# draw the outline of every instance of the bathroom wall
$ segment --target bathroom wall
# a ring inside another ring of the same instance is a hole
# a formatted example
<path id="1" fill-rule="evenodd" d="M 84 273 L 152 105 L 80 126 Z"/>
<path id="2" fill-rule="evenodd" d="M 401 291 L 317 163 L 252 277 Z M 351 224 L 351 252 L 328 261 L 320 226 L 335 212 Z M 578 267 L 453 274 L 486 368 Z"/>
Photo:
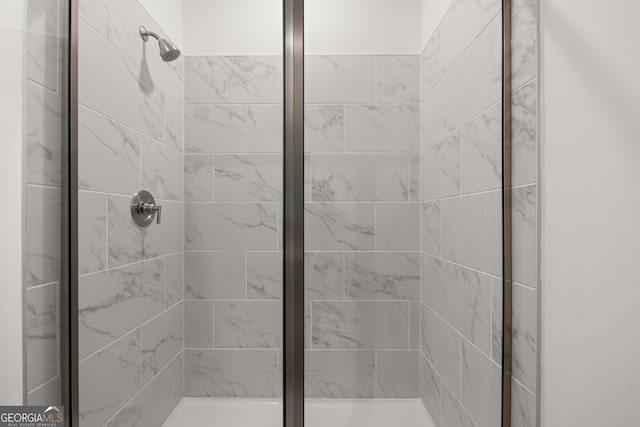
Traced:
<path id="1" fill-rule="evenodd" d="M 421 396 L 432 416 L 442 424 L 494 426 L 500 423 L 502 337 L 501 146 L 501 5 L 499 1 L 477 2 L 458 0 L 452 3 L 433 33 L 422 54 L 421 82 L 422 104 L 422 227 L 423 275 L 424 281 L 422 327 Z M 513 164 L 513 317 L 513 424 L 520 426 L 535 426 L 536 354 L 537 213 L 536 200 L 537 135 L 536 130 L 536 26 L 534 1 L 520 0 L 513 4 Z"/>
<path id="2" fill-rule="evenodd" d="M 24 310 L 25 344 L 24 366 L 27 404 L 60 404 L 61 396 L 60 320 L 61 270 L 63 179 L 62 162 L 63 154 L 63 107 L 65 88 L 64 59 L 65 55 L 66 29 L 64 22 L 67 2 L 28 0 L 26 4 L 26 77 L 24 99 L 23 182 L 25 212 L 23 222 L 24 248 L 24 285 L 26 289 Z"/>
<path id="3" fill-rule="evenodd" d="M 22 279 L 23 267 L 22 223 L 23 211 L 23 115 L 25 75 L 25 20 L 26 8 L 23 0 L 3 1 L 0 17 L 0 37 L 3 41 L 5 59 L 0 70 L 0 91 L 3 95 L 0 99 L 0 128 L 4 129 L 0 137 L 0 144 L 4 150 L 0 160 L 0 180 L 7 185 L 0 186 L 0 199 L 3 205 L 11 208 L 2 210 L 0 221 L 0 233 L 3 237 L 0 249 L 0 267 L 2 286 L 0 286 L 0 310 L 3 314 L 3 320 L 0 324 L 0 340 L 3 344 L 3 350 L 0 355 L 0 405 L 19 405 L 23 403 L 23 327 L 23 295 L 24 287 Z"/>
<path id="4" fill-rule="evenodd" d="M 183 58 L 168 64 L 160 59 L 156 42 L 143 43 L 138 32 L 138 26 L 143 25 L 165 37 L 163 30 L 138 2 L 130 0 L 92 0 L 80 2 L 79 55 L 79 217 L 79 293 L 80 421 L 82 426 L 93 426 L 133 424 L 160 425 L 182 397 L 182 363 L 184 306 L 183 301 L 184 195 L 183 172 Z M 149 190 L 162 207 L 162 223 L 143 228 L 134 225 L 130 212 L 131 197 L 140 189 Z"/>

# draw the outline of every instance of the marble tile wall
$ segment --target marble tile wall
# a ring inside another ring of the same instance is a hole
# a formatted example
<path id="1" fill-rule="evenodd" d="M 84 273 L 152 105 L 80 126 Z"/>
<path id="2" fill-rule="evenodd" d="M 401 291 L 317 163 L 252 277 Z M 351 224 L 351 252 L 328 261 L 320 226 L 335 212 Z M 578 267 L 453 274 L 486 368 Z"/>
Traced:
<path id="1" fill-rule="evenodd" d="M 420 357 L 420 396 L 437 425 L 468 425 L 490 427 L 500 425 L 502 328 L 501 140 L 501 2 L 494 0 L 480 1 L 454 0 L 421 55 L 420 84 L 421 121 L 420 158 L 421 183 L 420 194 L 422 283 Z M 513 8 L 513 60 L 514 64 L 513 125 L 513 179 L 515 187 L 513 195 L 514 344 L 513 424 L 520 426 L 535 426 L 537 235 L 536 179 L 537 161 L 536 95 L 536 0 L 515 0 Z"/>
<path id="2" fill-rule="evenodd" d="M 27 25 L 26 40 L 26 65 L 23 149 L 25 171 L 23 180 L 25 217 L 23 225 L 24 243 L 25 329 L 24 333 L 25 349 L 26 405 L 55 404 L 61 402 L 60 333 L 61 254 L 62 214 L 63 193 L 62 189 L 63 125 L 63 105 L 65 92 L 63 66 L 64 49 L 67 34 L 63 19 L 67 1 L 47 1 L 27 0 L 25 4 Z"/>
<path id="3" fill-rule="evenodd" d="M 80 423 L 85 426 L 160 425 L 183 396 L 184 330 L 185 313 L 184 292 L 184 82 L 183 57 L 172 63 L 162 62 L 154 43 L 145 44 L 139 36 L 138 26 L 142 24 L 164 36 L 161 29 L 139 2 L 132 0 L 80 1 L 79 54 L 79 289 Z M 142 229 L 133 222 L 130 212 L 131 197 L 141 188 L 151 192 L 162 207 L 162 222 Z"/>

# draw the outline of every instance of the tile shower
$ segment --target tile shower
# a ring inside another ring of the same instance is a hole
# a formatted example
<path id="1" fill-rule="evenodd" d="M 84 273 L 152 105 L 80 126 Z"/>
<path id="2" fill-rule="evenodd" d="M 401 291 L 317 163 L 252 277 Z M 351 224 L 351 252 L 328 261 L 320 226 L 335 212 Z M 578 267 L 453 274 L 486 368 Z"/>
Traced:
<path id="1" fill-rule="evenodd" d="M 82 426 L 161 425 L 183 398 L 282 398 L 283 104 L 282 56 L 183 56 L 173 63 L 161 62 L 154 45 L 141 43 L 137 27 L 142 23 L 165 37 L 164 30 L 137 0 L 85 0 L 80 2 L 79 55 L 79 302 L 80 422 Z M 501 136 L 501 18 L 499 1 L 454 0 L 420 54 L 350 55 L 308 55 L 305 59 L 305 395 L 317 399 L 420 399 L 436 425 L 492 427 L 500 424 L 502 335 Z M 60 11 L 45 2 L 29 0 L 33 29 L 29 34 L 26 90 L 27 200 L 26 236 L 42 246 L 26 246 L 27 380 L 30 403 L 59 400 L 60 376 L 60 216 L 44 214 L 61 203 L 63 148 L 59 130 L 64 92 L 60 50 L 49 48 L 60 43 Z M 535 0 L 516 0 L 514 6 L 514 186 L 514 425 L 535 426 L 536 354 L 537 161 Z M 162 223 L 140 229 L 131 222 L 130 197 L 140 189 L 149 190 L 163 208 Z"/>

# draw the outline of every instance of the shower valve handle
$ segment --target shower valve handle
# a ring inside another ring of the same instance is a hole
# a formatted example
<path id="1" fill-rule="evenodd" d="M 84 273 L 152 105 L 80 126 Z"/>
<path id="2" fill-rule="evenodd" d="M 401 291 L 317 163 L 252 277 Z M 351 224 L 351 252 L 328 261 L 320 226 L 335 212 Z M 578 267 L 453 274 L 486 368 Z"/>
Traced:
<path id="1" fill-rule="evenodd" d="M 144 190 L 141 190 L 133 196 L 131 203 L 131 212 L 132 218 L 136 224 L 142 227 L 146 227 L 152 223 L 155 217 L 157 224 L 161 224 L 161 219 L 162 207 L 156 204 L 154 197 L 148 192 Z"/>
<path id="2" fill-rule="evenodd" d="M 143 215 L 151 215 L 156 214 L 156 223 L 159 224 L 161 223 L 161 217 L 162 207 L 158 205 L 144 202 L 140 202 L 138 206 L 138 212 Z"/>

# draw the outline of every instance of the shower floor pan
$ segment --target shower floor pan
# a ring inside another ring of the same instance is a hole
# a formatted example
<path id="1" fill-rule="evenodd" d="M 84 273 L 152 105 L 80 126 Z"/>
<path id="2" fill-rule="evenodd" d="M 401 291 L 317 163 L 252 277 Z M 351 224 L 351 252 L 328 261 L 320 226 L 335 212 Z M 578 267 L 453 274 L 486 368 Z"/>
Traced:
<path id="1" fill-rule="evenodd" d="M 305 407 L 305 427 L 434 427 L 434 423 L 419 399 L 377 400 L 307 399 Z M 208 398 L 184 398 L 177 406 L 165 423 L 163 427 L 282 427 L 282 405 L 280 401 L 271 399 L 250 399 L 232 398 L 228 399 Z"/>

